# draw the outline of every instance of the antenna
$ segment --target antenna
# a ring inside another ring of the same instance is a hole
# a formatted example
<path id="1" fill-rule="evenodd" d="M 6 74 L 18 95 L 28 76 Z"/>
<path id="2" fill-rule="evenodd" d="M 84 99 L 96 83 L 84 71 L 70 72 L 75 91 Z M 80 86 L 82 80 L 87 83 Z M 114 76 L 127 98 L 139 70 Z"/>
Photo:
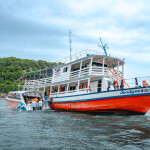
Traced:
<path id="1" fill-rule="evenodd" d="M 105 45 L 107 44 L 103 45 L 101 38 L 99 37 L 101 44 L 101 46 L 98 41 L 98 46 L 104 50 L 106 57 L 107 55 L 107 51 L 105 51 L 109 49 L 107 45 Z"/>
<path id="2" fill-rule="evenodd" d="M 69 28 L 69 38 L 70 50 L 70 63 L 72 58 L 71 57 L 72 50 L 71 43 L 72 43 L 71 36 L 71 30 Z"/>

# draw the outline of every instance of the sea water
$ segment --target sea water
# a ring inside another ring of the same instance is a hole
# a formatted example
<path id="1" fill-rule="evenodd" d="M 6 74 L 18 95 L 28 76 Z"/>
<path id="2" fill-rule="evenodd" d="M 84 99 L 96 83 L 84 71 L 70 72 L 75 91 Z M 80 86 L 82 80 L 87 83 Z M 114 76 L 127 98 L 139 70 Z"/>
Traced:
<path id="1" fill-rule="evenodd" d="M 145 149 L 146 150 L 150 149 L 150 116 L 116 116 L 112 115 L 108 116 L 95 116 L 86 114 L 65 112 L 58 112 L 50 110 L 46 110 L 24 111 L 13 110 L 7 107 L 7 104 L 5 100 L 0 100 L 0 150 L 44 150 L 55 149 L 62 150 L 88 150 L 86 149 L 94 150 L 111 150 L 115 149 L 122 150 L 141 150 Z"/>

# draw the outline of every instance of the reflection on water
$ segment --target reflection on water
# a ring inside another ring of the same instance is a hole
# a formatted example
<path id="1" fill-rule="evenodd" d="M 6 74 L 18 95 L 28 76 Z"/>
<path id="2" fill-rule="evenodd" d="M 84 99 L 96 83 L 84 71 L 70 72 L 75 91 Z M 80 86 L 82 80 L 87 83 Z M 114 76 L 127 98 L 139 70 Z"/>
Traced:
<path id="1" fill-rule="evenodd" d="M 64 112 L 56 112 L 51 110 L 39 111 L 29 111 L 29 112 L 13 110 L 6 107 L 6 102 L 2 100 L 0 102 L 0 128 L 1 126 L 0 135 L 0 147 L 4 149 L 33 149 L 37 150 L 50 149 L 109 149 L 120 149 L 118 150 L 131 149 L 135 150 L 142 149 L 148 149 L 150 146 L 150 117 L 146 116 L 95 116 L 84 114 Z"/>

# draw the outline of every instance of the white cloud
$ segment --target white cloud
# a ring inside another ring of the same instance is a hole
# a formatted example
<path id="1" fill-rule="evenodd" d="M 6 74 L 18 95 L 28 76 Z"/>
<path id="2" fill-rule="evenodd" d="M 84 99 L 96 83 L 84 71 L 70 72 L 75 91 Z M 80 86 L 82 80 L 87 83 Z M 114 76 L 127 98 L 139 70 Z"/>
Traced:
<path id="1" fill-rule="evenodd" d="M 132 17 L 141 13 L 141 11 L 145 8 L 143 7 L 143 3 L 142 1 L 138 1 L 132 0 L 131 1 L 125 0 L 116 0 L 115 2 L 114 0 L 114 5 L 111 7 L 110 12 L 113 14 L 118 15 L 122 15 L 124 17 Z"/>
<path id="2" fill-rule="evenodd" d="M 5 14 L 5 25 L 3 17 L 1 17 L 0 32 L 1 30 L 0 39 L 1 44 L 0 50 L 4 49 L 7 51 L 7 55 L 5 52 L 5 57 L 12 53 L 8 52 L 12 50 L 20 50 L 21 46 L 24 47 L 18 55 L 24 57 L 25 55 L 31 57 L 30 53 L 25 52 L 25 48 L 32 51 L 34 58 L 40 58 L 46 60 L 50 59 L 54 61 L 63 57 L 68 56 L 69 52 L 68 31 L 69 27 L 72 31 L 72 38 L 73 42 L 72 44 L 73 52 L 77 52 L 81 50 L 88 49 L 98 49 L 99 51 L 103 51 L 98 48 L 97 43 L 98 37 L 102 37 L 103 41 L 110 47 L 109 53 L 112 55 L 123 58 L 125 57 L 128 63 L 139 63 L 141 64 L 146 63 L 150 63 L 150 52 L 149 54 L 150 46 L 149 47 L 150 39 L 150 29 L 149 31 L 150 19 L 149 15 L 150 13 L 150 2 L 147 0 L 138 1 L 136 0 L 81 0 L 58 0 L 54 1 L 44 0 L 33 0 L 19 1 L 15 0 L 11 1 L 7 1 L 1 0 L 0 5 L 0 15 Z M 12 29 L 13 33 L 13 38 L 18 40 L 10 40 L 10 35 Z M 8 28 L 7 32 L 3 31 L 4 26 Z M 16 24 L 14 25 L 14 19 L 15 17 Z M 9 26 L 10 19 L 11 21 L 11 26 Z M 139 66 L 142 70 L 144 67 Z M 61 35 L 57 33 L 61 31 Z M 10 17 L 13 17 L 12 21 Z M 23 34 L 19 34 L 20 31 Z M 136 68 L 136 64 L 133 66 Z M 26 35 L 26 37 L 22 37 Z M 5 37 L 9 37 L 8 39 Z"/>

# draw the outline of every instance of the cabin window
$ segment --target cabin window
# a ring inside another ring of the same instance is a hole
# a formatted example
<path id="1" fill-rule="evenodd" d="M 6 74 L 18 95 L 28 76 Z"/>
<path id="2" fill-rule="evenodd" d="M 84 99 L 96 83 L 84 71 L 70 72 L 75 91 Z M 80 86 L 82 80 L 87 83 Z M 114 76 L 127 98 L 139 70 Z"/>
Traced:
<path id="1" fill-rule="evenodd" d="M 8 96 L 9 98 L 21 100 L 20 95 L 21 94 L 15 93 L 9 93 Z"/>
<path id="2" fill-rule="evenodd" d="M 76 68 L 71 71 L 76 71 L 80 69 L 81 68 Z"/>
<path id="3" fill-rule="evenodd" d="M 65 87 L 63 86 L 60 87 L 60 92 L 64 92 L 65 91 Z"/>
<path id="4" fill-rule="evenodd" d="M 103 65 L 102 63 L 98 63 L 94 62 L 93 61 L 92 66 L 102 67 Z M 104 64 L 104 67 L 108 67 L 106 66 L 108 65 Z"/>
<path id="5" fill-rule="evenodd" d="M 70 88 L 70 92 L 71 91 L 76 89 L 76 86 L 71 86 Z"/>
<path id="6" fill-rule="evenodd" d="M 79 89 L 83 89 L 84 87 L 84 83 L 82 83 L 79 85 Z"/>
<path id="7" fill-rule="evenodd" d="M 85 63 L 87 64 L 82 65 L 82 69 L 87 67 L 89 64 L 90 63 Z"/>
<path id="8" fill-rule="evenodd" d="M 63 69 L 63 73 L 68 71 L 68 67 L 66 67 Z"/>
<path id="9" fill-rule="evenodd" d="M 57 77 L 60 73 L 60 68 L 56 69 L 55 70 L 55 74 Z"/>

